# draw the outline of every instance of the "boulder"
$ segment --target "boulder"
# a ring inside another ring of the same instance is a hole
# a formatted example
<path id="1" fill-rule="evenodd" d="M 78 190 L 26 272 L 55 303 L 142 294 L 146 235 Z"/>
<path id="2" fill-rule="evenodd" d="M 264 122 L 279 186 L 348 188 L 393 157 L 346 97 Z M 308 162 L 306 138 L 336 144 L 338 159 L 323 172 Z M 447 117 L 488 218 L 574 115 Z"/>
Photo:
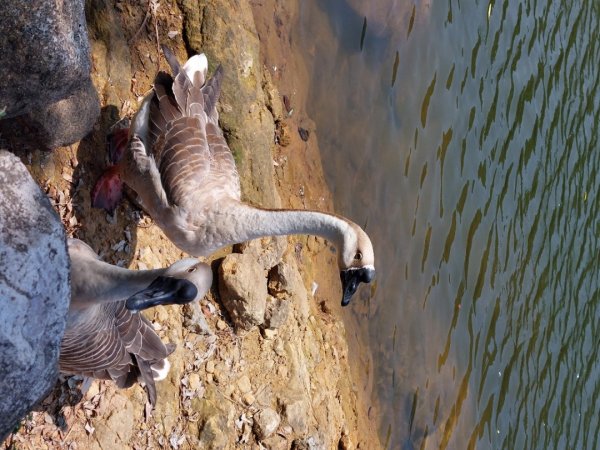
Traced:
<path id="1" fill-rule="evenodd" d="M 5 62 L 0 67 L 0 110 L 4 109 L 7 118 L 22 116 L 28 134 L 34 133 L 39 141 L 48 148 L 69 144 L 78 141 L 90 131 L 100 111 L 98 98 L 90 78 L 90 50 L 85 19 L 83 0 L 65 0 L 59 3 L 40 0 L 8 0 L 0 10 L 0 28 L 3 34 L 0 44 L 0 59 Z"/>
<path id="2" fill-rule="evenodd" d="M 26 168 L 17 157 L 6 151 L 0 151 L 0 442 L 12 431 L 19 421 L 39 400 L 43 399 L 56 382 L 58 374 L 58 361 L 60 344 L 64 331 L 70 293 L 69 264 L 64 228 L 46 196 L 30 176 Z"/>
<path id="3" fill-rule="evenodd" d="M 236 327 L 247 330 L 256 325 L 261 325 L 264 321 L 268 293 L 267 288 L 266 275 L 264 269 L 258 264 L 253 256 L 249 254 L 230 254 L 223 261 L 219 269 L 220 280 L 219 287 L 221 300 Z"/>

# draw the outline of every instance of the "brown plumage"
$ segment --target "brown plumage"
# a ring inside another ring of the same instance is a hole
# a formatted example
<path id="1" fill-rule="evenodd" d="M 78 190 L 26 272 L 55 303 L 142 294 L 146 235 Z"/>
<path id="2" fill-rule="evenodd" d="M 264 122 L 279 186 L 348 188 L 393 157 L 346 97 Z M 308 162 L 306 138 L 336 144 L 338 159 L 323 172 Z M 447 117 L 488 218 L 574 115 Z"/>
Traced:
<path id="1" fill-rule="evenodd" d="M 154 381 L 165 377 L 169 369 L 167 358 L 176 347 L 171 344 L 164 344 L 154 330 L 150 322 L 136 311 L 160 304 L 183 304 L 203 298 L 212 283 L 212 273 L 209 266 L 194 259 L 181 260 L 164 269 L 150 270 L 130 270 L 111 265 L 101 261 L 96 253 L 85 243 L 76 239 L 70 239 L 68 243 L 71 266 L 71 300 L 59 360 L 60 370 L 65 373 L 76 374 L 114 381 L 121 388 L 128 387 L 139 380 L 145 383 L 151 405 L 156 404 L 156 390 Z"/>
<path id="2" fill-rule="evenodd" d="M 208 63 L 204 55 L 195 55 L 181 67 L 171 52 L 162 47 L 174 76 L 161 72 L 156 76 L 153 91 L 147 95 L 135 116 L 128 132 L 127 144 L 123 147 L 124 138 L 113 139 L 115 154 L 124 154 L 122 158 L 100 178 L 92 193 L 93 205 L 112 211 L 120 199 L 121 184 L 126 184 L 136 192 L 139 202 L 169 239 L 182 250 L 194 256 L 206 256 L 225 246 L 265 236 L 296 234 L 314 234 L 325 238 L 336 246 L 343 290 L 342 304 L 346 305 L 361 282 L 369 283 L 375 276 L 373 247 L 367 234 L 357 225 L 346 218 L 317 211 L 291 210 L 266 210 L 241 202 L 240 183 L 233 156 L 218 124 L 218 113 L 216 108 L 224 72 L 219 65 L 210 79 L 206 79 Z"/>

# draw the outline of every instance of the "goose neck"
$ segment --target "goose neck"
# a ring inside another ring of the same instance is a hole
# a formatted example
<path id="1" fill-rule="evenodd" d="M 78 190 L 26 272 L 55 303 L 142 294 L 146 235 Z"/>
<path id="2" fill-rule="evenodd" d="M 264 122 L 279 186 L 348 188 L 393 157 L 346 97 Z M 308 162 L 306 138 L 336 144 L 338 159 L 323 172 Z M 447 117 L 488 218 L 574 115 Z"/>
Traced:
<path id="1" fill-rule="evenodd" d="M 238 231 L 237 243 L 266 236 L 273 236 L 303 234 L 320 236 L 330 241 L 339 249 L 343 244 L 346 236 L 350 231 L 350 227 L 347 221 L 335 215 L 311 210 L 273 210 L 258 208 L 240 204 L 233 217 Z"/>
<path id="2" fill-rule="evenodd" d="M 80 266 L 78 272 L 71 272 L 72 286 L 72 306 L 76 308 L 97 304 L 121 301 L 145 288 L 157 277 L 163 273 L 165 269 L 147 270 L 131 270 L 111 265 L 98 260 L 94 267 L 90 267 L 86 271 Z"/>

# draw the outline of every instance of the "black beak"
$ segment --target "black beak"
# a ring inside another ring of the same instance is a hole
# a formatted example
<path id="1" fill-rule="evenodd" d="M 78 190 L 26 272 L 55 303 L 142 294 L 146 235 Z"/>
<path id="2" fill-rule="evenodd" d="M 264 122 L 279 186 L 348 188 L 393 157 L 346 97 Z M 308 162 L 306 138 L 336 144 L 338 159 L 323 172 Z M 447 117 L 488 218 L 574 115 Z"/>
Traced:
<path id="1" fill-rule="evenodd" d="M 340 272 L 340 276 L 342 284 L 343 294 L 341 305 L 343 306 L 347 306 L 358 287 L 361 282 L 369 283 L 375 278 L 375 269 L 369 266 L 367 267 L 346 269 Z"/>
<path id="2" fill-rule="evenodd" d="M 189 303 L 195 299 L 198 293 L 197 287 L 191 282 L 187 280 L 160 276 L 153 281 L 147 288 L 133 295 L 126 300 L 126 306 L 128 310 L 135 312 L 159 305 L 179 304 L 180 305 Z"/>

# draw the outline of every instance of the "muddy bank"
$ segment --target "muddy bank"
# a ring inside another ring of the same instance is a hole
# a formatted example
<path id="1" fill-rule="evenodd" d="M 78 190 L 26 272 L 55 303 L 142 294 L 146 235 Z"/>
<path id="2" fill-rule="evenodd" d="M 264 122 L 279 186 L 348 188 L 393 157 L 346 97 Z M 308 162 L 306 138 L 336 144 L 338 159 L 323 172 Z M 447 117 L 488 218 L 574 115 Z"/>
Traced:
<path id="1" fill-rule="evenodd" d="M 146 394 L 140 386 L 118 391 L 113 383 L 96 381 L 85 387 L 76 377 L 65 380 L 22 424 L 20 430 L 2 445 L 6 448 L 158 448 L 324 448 L 379 448 L 374 414 L 368 415 L 368 376 L 356 372 L 368 366 L 368 358 L 353 347 L 349 355 L 345 328 L 341 319 L 339 278 L 335 254 L 326 240 L 312 237 L 296 237 L 285 240 L 265 239 L 219 252 L 210 259 L 216 279 L 210 293 L 198 307 L 158 307 L 147 314 L 162 339 L 177 344 L 169 377 L 158 385 L 158 404 L 154 412 L 146 407 Z M 105 165 L 105 135 L 118 120 L 131 114 L 147 91 L 158 68 L 168 69 L 158 50 L 157 40 L 170 46 L 182 61 L 188 53 L 206 52 L 211 70 L 221 63 L 226 73 L 220 104 L 221 123 L 238 165 L 245 200 L 267 207 L 288 207 L 333 210 L 321 169 L 315 127 L 304 111 L 306 78 L 290 50 L 289 28 L 296 15 L 294 7 L 261 2 L 215 0 L 201 3 L 184 0 L 145 4 L 129 1 L 89 0 L 86 7 L 92 52 L 93 80 L 102 102 L 102 115 L 92 134 L 78 144 L 47 154 L 33 148 L 14 148 L 53 201 L 70 234 L 89 243 L 106 261 L 135 268 L 152 268 L 167 265 L 184 256 L 131 201 L 124 201 L 112 217 L 90 207 L 89 190 Z M 268 296 L 264 307 L 245 328 L 221 302 L 226 279 L 235 269 L 235 264 L 249 258 L 261 265 L 247 278 Z M 206 316 L 207 327 L 199 323 L 200 311 Z"/>

